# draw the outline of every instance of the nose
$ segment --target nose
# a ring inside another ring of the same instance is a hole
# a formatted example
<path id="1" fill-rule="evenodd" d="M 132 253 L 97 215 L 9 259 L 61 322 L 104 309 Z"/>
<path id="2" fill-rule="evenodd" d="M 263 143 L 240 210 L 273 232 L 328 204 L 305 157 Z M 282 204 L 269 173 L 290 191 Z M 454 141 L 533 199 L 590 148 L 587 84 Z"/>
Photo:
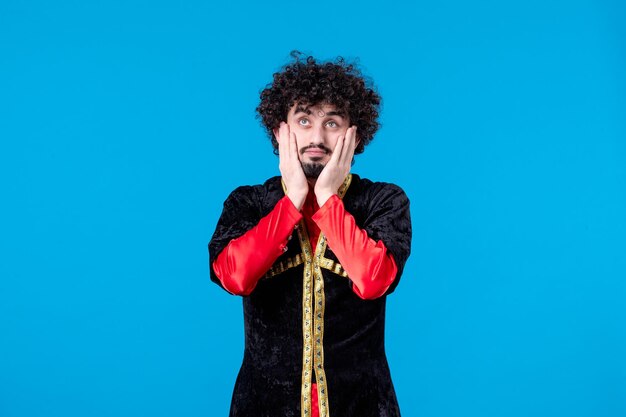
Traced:
<path id="1" fill-rule="evenodd" d="M 310 137 L 310 144 L 321 145 L 319 144 L 325 145 L 326 143 L 326 132 L 323 125 L 319 124 L 319 125 L 313 127 Z"/>

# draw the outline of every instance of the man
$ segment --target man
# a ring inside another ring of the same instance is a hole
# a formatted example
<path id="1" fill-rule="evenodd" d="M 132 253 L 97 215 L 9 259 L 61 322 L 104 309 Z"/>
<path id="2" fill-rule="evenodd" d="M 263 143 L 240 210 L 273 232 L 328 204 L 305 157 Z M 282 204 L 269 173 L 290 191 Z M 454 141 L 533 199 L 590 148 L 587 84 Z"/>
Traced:
<path id="1" fill-rule="evenodd" d="M 408 198 L 397 185 L 371 181 L 349 173 L 354 154 L 362 152 L 378 128 L 379 96 L 354 67 L 340 58 L 333 62 L 319 63 L 312 57 L 303 60 L 294 52 L 294 62 L 284 67 L 261 93 L 261 102 L 257 110 L 279 156 L 280 177 L 271 178 L 261 185 L 238 187 L 228 197 L 209 246 L 211 279 L 230 293 L 243 296 L 245 343 L 243 363 L 235 385 L 230 416 L 342 416 L 400 416 L 384 349 L 385 298 L 397 285 L 410 252 L 411 230 Z"/>

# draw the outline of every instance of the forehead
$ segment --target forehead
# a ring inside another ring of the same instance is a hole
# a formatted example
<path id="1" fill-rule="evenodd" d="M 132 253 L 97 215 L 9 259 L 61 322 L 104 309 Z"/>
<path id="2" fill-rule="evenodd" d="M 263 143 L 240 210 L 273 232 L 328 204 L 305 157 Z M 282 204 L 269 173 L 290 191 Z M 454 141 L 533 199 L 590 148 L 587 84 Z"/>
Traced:
<path id="1" fill-rule="evenodd" d="M 316 117 L 336 116 L 341 117 L 346 117 L 344 110 L 338 109 L 334 104 L 320 103 L 311 105 L 302 103 L 296 103 L 290 108 L 289 114 L 294 116 L 300 114 L 304 114 Z"/>

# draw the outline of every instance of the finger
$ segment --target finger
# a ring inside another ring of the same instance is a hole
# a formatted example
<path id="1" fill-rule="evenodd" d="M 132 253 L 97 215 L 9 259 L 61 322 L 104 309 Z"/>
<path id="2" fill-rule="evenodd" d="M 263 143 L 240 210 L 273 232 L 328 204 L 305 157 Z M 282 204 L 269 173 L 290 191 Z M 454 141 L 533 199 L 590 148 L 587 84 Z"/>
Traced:
<path id="1" fill-rule="evenodd" d="M 329 163 L 335 163 L 335 164 L 339 163 L 344 143 L 345 139 L 345 135 L 339 137 L 331 155 L 331 157 L 329 161 Z"/>
<path id="2" fill-rule="evenodd" d="M 291 153 L 290 151 L 291 147 L 291 137 L 290 126 L 286 123 L 285 122 L 284 129 L 284 134 L 283 138 L 285 142 L 285 157 L 290 157 Z"/>
<path id="3" fill-rule="evenodd" d="M 299 159 L 299 154 L 298 150 L 296 137 L 295 132 L 291 132 L 290 135 L 290 148 L 289 153 L 290 151 L 290 156 L 295 160 L 293 161 L 298 161 Z"/>
<path id="4" fill-rule="evenodd" d="M 350 164 L 352 157 L 354 153 L 354 146 L 356 133 L 355 132 L 356 128 L 353 126 L 348 129 L 346 133 L 346 137 L 340 161 L 343 164 Z"/>
<path id="5" fill-rule="evenodd" d="M 286 137 L 285 135 L 287 123 L 281 122 L 279 129 L 279 133 L 277 139 L 279 143 L 279 155 L 283 157 L 284 158 L 287 154 L 287 144 L 285 139 Z"/>

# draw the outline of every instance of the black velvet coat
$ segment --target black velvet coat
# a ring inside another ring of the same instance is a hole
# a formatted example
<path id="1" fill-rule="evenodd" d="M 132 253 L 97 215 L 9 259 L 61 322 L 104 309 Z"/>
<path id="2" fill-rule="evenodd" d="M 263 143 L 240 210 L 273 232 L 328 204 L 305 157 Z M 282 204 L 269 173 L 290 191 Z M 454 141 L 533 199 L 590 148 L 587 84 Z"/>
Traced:
<path id="1" fill-rule="evenodd" d="M 387 295 L 395 290 L 410 252 L 411 228 L 408 197 L 397 185 L 369 181 L 352 173 L 340 190 L 346 210 L 354 216 L 358 226 L 367 231 L 369 237 L 383 242 L 398 264 L 398 274 L 386 294 L 374 300 L 362 300 L 353 292 L 351 281 L 321 234 L 317 248 L 310 248 L 303 221 L 296 228 L 285 253 L 281 255 L 249 296 L 243 297 L 245 332 L 245 348 L 243 362 L 234 388 L 230 416 L 280 417 L 285 416 L 310 416 L 310 383 L 317 382 L 321 417 L 376 417 L 400 415 L 384 349 L 385 304 Z M 257 224 L 284 195 L 280 177 L 272 177 L 262 185 L 239 187 L 232 192 L 225 202 L 223 211 L 209 245 L 210 265 L 231 240 L 240 236 Z M 211 279 L 221 285 L 211 266 Z"/>

